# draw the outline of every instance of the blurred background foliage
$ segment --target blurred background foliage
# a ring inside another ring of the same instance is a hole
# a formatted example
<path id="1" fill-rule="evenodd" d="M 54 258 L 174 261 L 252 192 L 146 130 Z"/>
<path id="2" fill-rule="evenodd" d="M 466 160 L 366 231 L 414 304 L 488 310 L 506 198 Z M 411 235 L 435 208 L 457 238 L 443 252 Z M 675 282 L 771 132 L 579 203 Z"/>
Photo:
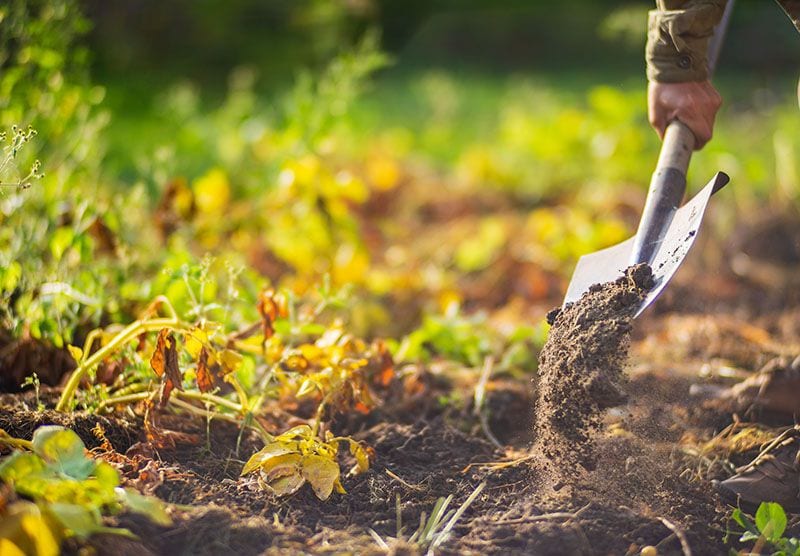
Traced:
<path id="1" fill-rule="evenodd" d="M 95 326 L 131 320 L 154 296 L 166 294 L 182 315 L 221 296 L 227 330 L 253 322 L 258 291 L 267 283 L 303 297 L 325 280 L 354 294 L 341 316 L 356 334 L 393 336 L 396 354 L 416 360 L 442 355 L 476 367 L 487 354 L 529 371 L 544 337 L 542 315 L 559 299 L 575 261 L 582 254 L 620 241 L 634 229 L 659 144 L 646 122 L 643 50 L 648 2 L 590 1 L 563 3 L 510 0 L 270 0 L 188 1 L 8 0 L 0 10 L 0 127 L 33 125 L 40 133 L 13 161 L 20 169 L 41 158 L 46 175 L 29 189 L 0 191 L 0 285 L 3 343 L 29 337 L 55 345 L 76 344 Z M 721 168 L 731 175 L 735 185 L 714 220 L 722 233 L 752 204 L 796 202 L 800 194 L 795 84 L 800 52 L 791 23 L 772 2 L 739 2 L 717 79 L 725 100 L 716 138 L 695 160 L 690 179 L 695 188 Z M 200 300 L 191 287 L 200 274 L 206 286 Z"/>

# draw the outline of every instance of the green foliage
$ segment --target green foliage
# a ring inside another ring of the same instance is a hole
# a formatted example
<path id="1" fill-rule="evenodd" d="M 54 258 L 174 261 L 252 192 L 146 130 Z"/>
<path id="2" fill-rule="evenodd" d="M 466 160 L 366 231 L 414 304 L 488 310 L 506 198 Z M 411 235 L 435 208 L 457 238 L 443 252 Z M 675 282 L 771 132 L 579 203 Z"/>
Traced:
<path id="1" fill-rule="evenodd" d="M 494 355 L 498 361 L 497 370 L 503 371 L 516 370 L 530 371 L 535 369 L 538 352 L 546 339 L 546 324 L 542 323 L 538 327 L 526 326 L 517 326 L 505 333 L 490 324 L 485 313 L 463 315 L 457 302 L 449 303 L 443 315 L 426 314 L 420 327 L 410 333 L 398 344 L 393 344 L 394 357 L 398 361 L 428 361 L 434 356 L 476 367 L 480 366 L 487 355 Z"/>
<path id="2" fill-rule="evenodd" d="M 3 158 L 0 162 L 0 182 L 21 186 L 13 189 L 4 188 L 0 206 L 0 295 L 3 309 L 0 315 L 0 325 L 18 335 L 26 333 L 62 346 L 79 326 L 98 321 L 104 307 L 113 315 L 117 299 L 104 306 L 102 292 L 128 269 L 126 264 L 109 265 L 101 259 L 91 271 L 87 263 L 94 260 L 99 239 L 92 237 L 92 225 L 99 220 L 114 226 L 113 217 L 103 217 L 109 196 L 98 188 L 103 150 L 99 135 L 108 117 L 96 109 L 105 92 L 88 81 L 88 53 L 75 43 L 89 28 L 75 1 L 31 2 L 24 0 L 12 0 L 0 7 L 0 130 L 21 123 L 10 136 L 5 136 Z M 40 170 L 40 164 L 34 157 L 40 158 L 49 169 L 46 177 Z M 34 149 L 28 149 L 34 134 L 29 125 L 38 131 Z M 21 191 L 34 180 L 38 180 L 38 187 Z M 135 205 L 133 196 L 127 200 L 130 208 Z"/>
<path id="3" fill-rule="evenodd" d="M 289 123 L 287 132 L 302 137 L 307 148 L 314 150 L 320 148 L 320 141 L 329 136 L 334 126 L 342 121 L 342 117 L 352 108 L 352 104 L 363 90 L 366 79 L 376 71 L 386 66 L 390 59 L 379 49 L 379 35 L 375 32 L 367 32 L 352 51 L 342 53 L 331 62 L 319 78 L 315 78 L 308 72 L 301 74 L 287 102 L 286 118 Z"/>
<path id="4" fill-rule="evenodd" d="M 762 553 L 761 550 L 765 545 L 773 548 L 772 556 L 800 556 L 800 539 L 792 537 L 784 537 L 787 524 L 787 516 L 781 505 L 773 502 L 763 502 L 759 505 L 754 519 L 737 508 L 731 513 L 731 519 L 745 530 L 741 533 L 738 540 L 743 543 L 750 542 L 755 542 L 753 553 Z M 726 538 L 734 532 L 728 531 Z"/>
<path id="5" fill-rule="evenodd" d="M 84 538 L 98 532 L 132 535 L 128 530 L 105 527 L 101 519 L 104 514 L 115 513 L 124 509 L 146 515 L 152 520 L 163 525 L 172 522 L 157 499 L 143 496 L 133 491 L 119 487 L 120 481 L 119 474 L 110 464 L 87 457 L 84 444 L 73 430 L 57 426 L 44 426 L 36 429 L 30 446 L 31 452 L 17 450 L 0 461 L 0 479 L 12 487 L 16 493 L 33 501 L 41 514 L 47 517 L 46 525 L 56 539 L 71 535 Z M 3 532 L 5 538 L 12 538 L 18 531 Z M 3 437 L 0 442 L 8 443 Z"/>

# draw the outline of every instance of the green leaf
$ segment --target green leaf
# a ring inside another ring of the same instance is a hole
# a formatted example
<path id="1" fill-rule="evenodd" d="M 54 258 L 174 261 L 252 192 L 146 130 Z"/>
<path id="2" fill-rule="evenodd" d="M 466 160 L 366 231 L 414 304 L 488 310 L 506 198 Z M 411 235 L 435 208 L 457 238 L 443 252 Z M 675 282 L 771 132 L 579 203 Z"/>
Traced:
<path id="1" fill-rule="evenodd" d="M 84 455 L 85 447 L 79 436 L 72 430 L 58 426 L 42 426 L 35 431 L 32 439 L 34 452 L 47 462 L 54 466 L 56 470 L 78 480 L 87 479 L 95 468 L 95 462 Z"/>
<path id="2" fill-rule="evenodd" d="M 772 502 L 764 502 L 760 504 L 755 517 L 757 528 L 766 539 L 773 543 L 778 541 L 782 536 L 786 528 L 787 522 L 786 514 L 780 504 Z"/>
<path id="3" fill-rule="evenodd" d="M 98 512 L 76 504 L 55 502 L 48 505 L 47 507 L 50 512 L 64 527 L 79 537 L 85 538 L 102 528 L 101 516 Z"/>
<path id="4" fill-rule="evenodd" d="M 92 475 L 96 478 L 98 486 L 105 489 L 112 489 L 118 486 L 120 482 L 119 472 L 112 466 L 104 461 L 96 462 L 96 466 Z"/>
<path id="5" fill-rule="evenodd" d="M 0 463 L 0 478 L 5 482 L 14 484 L 19 482 L 32 475 L 40 473 L 46 468 L 45 463 L 37 455 L 27 452 L 15 451 Z"/>
<path id="6" fill-rule="evenodd" d="M 46 505 L 46 510 L 59 522 L 67 529 L 77 536 L 84 539 L 96 533 L 106 533 L 120 535 L 134 539 L 138 539 L 129 529 L 119 528 L 107 527 L 102 524 L 102 517 L 99 511 L 95 509 L 91 509 L 75 504 L 59 503 L 57 502 Z"/>
<path id="7" fill-rule="evenodd" d="M 147 516 L 150 520 L 159 525 L 168 526 L 172 524 L 172 520 L 168 514 L 162 501 L 157 498 L 143 495 L 130 488 L 125 489 L 117 487 L 116 491 L 119 497 L 120 502 L 124 504 L 130 511 Z"/>
<path id="8" fill-rule="evenodd" d="M 53 257 L 56 260 L 60 260 L 65 252 L 72 244 L 75 236 L 74 232 L 71 228 L 61 227 L 54 231 L 51 237 L 49 246 Z"/>

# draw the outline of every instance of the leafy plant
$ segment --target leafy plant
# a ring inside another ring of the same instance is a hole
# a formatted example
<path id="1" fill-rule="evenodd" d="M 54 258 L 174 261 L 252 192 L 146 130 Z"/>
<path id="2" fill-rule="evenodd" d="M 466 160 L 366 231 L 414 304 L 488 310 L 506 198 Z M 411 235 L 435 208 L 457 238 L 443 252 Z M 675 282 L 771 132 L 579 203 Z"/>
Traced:
<path id="1" fill-rule="evenodd" d="M 328 432 L 324 441 L 320 439 L 309 425 L 299 425 L 277 436 L 262 449 L 251 456 L 241 472 L 242 476 L 258 472 L 258 481 L 261 486 L 279 496 L 288 495 L 295 492 L 307 482 L 311 485 L 318 498 L 325 501 L 334 490 L 339 493 L 346 493 L 340 481 L 340 470 L 337 457 L 340 442 L 348 442 L 350 454 L 357 460 L 351 472 L 360 473 L 369 469 L 369 453 L 358 441 L 345 437 L 335 437 Z"/>
<path id="2" fill-rule="evenodd" d="M 2 543 L 21 551 L 32 545 L 43 554 L 54 553 L 61 539 L 71 535 L 86 538 L 95 533 L 110 533 L 132 536 L 129 530 L 104 526 L 102 516 L 126 510 L 146 515 L 157 524 L 168 525 L 171 521 L 160 501 L 151 497 L 144 496 L 131 489 L 121 488 L 119 474 L 110 464 L 87 457 L 84 444 L 74 431 L 60 426 L 43 426 L 35 430 L 32 442 L 10 438 L 4 431 L 0 431 L 0 442 L 18 449 L 0 461 L 0 478 L 19 495 L 29 499 L 32 503 L 18 502 L 6 509 L 9 526 L 0 529 Z M 42 527 L 38 532 L 33 528 Z"/>
<path id="3" fill-rule="evenodd" d="M 83 403 L 100 412 L 117 405 L 145 402 L 146 415 L 152 415 L 152 410 L 169 406 L 211 418 L 223 418 L 258 431 L 267 445 L 245 466 L 245 474 L 260 470 L 260 484 L 279 495 L 291 494 L 308 481 L 323 500 L 335 489 L 342 492 L 337 457 L 339 443 L 347 441 L 357 462 L 356 470 L 367 470 L 369 463 L 366 449 L 350 438 L 332 436 L 328 430 L 322 436 L 324 418 L 342 412 L 357 411 L 367 414 L 375 404 L 372 388 L 389 385 L 394 373 L 392 359 L 382 341 L 370 344 L 345 332 L 341 320 L 326 326 L 316 321 L 325 310 L 340 303 L 340 297 L 326 285 L 320 291 L 321 298 L 313 304 L 299 306 L 293 297 L 269 289 L 261 292 L 256 309 L 261 321 L 234 332 L 227 331 L 224 323 L 206 318 L 214 303 L 203 304 L 204 311 L 192 310 L 193 323 L 180 319 L 168 299 L 159 297 L 142 317 L 113 335 L 99 328 L 88 335 L 84 348 L 69 346 L 78 366 L 69 381 L 56 408 L 62 411 L 69 409 L 81 383 L 101 364 L 125 354 L 119 390 L 100 395 L 99 403 Z M 266 403 L 277 400 L 285 411 L 297 406 L 299 400 L 313 400 L 315 411 L 306 415 L 310 423 L 274 436 L 258 417 Z M 144 419 L 149 436 L 158 436 L 152 419 Z M 250 376 L 238 375 L 247 360 Z M 235 398 L 219 391 L 228 386 Z M 256 366 L 265 372 L 253 377 Z M 161 307 L 168 316 L 157 316 Z"/>
<path id="4" fill-rule="evenodd" d="M 781 505 L 773 502 L 762 502 L 758 508 L 754 519 L 737 508 L 731 513 L 731 519 L 744 529 L 738 540 L 743 543 L 754 542 L 753 548 L 748 552 L 761 555 L 763 549 L 771 546 L 774 550 L 770 553 L 774 556 L 800 556 L 800 539 L 784 536 L 787 524 L 787 516 Z M 733 533 L 729 531 L 726 538 Z"/>

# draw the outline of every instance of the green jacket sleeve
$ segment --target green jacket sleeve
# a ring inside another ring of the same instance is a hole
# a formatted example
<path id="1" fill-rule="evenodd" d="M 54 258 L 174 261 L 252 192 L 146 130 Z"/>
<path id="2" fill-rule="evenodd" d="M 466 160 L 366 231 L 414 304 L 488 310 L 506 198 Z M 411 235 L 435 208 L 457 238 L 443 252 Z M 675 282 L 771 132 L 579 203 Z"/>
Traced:
<path id="1" fill-rule="evenodd" d="M 675 82 L 702 81 L 708 78 L 707 58 L 706 54 L 709 40 L 723 13 L 726 0 L 657 0 L 657 9 L 650 12 L 648 26 L 648 38 L 646 50 L 648 80 L 662 82 Z"/>
<path id="2" fill-rule="evenodd" d="M 719 23 L 727 0 L 656 0 L 657 9 L 650 12 L 649 17 L 646 53 L 648 79 L 652 81 L 669 82 L 702 81 L 708 78 L 707 59 L 707 48 L 715 26 Z M 800 32 L 800 0 L 777 0 L 794 24 Z"/>

